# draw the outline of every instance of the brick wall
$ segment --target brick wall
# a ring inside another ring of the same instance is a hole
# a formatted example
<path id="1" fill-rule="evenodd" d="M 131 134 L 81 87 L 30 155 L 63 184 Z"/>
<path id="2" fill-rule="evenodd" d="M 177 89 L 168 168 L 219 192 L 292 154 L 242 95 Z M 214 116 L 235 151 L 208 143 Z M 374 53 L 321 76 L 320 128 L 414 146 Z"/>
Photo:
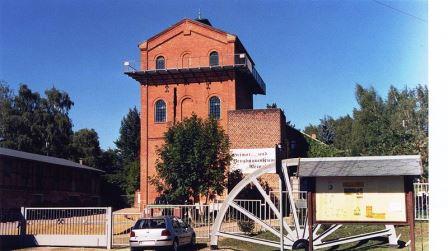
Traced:
<path id="1" fill-rule="evenodd" d="M 285 132 L 285 117 L 283 113 L 280 109 L 256 109 L 254 110 L 243 110 L 229 111 L 228 133 L 231 144 L 231 148 L 235 149 L 246 148 L 272 148 L 279 144 L 284 142 Z M 277 190 L 279 185 L 278 182 L 278 174 L 266 174 L 261 177 L 261 182 L 267 182 L 268 186 L 273 190 Z"/>
<path id="2" fill-rule="evenodd" d="M 246 109 L 242 110 L 228 111 L 228 133 L 231 144 L 231 148 L 271 148 L 282 142 L 282 130 L 285 118 L 280 109 L 257 109 L 251 110 Z"/>
<path id="3" fill-rule="evenodd" d="M 244 108 L 252 108 L 252 90 L 242 82 L 236 79 L 233 73 L 229 71 L 227 80 L 212 82 L 169 84 L 153 84 L 141 83 L 141 154 L 141 178 L 140 182 L 141 200 L 141 209 L 148 203 L 153 203 L 158 195 L 154 187 L 148 182 L 148 178 L 156 176 L 155 164 L 157 159 L 156 151 L 163 143 L 163 135 L 173 123 L 180 121 L 194 113 L 200 117 L 205 118 L 209 117 L 209 99 L 215 95 L 221 100 L 221 116 L 219 123 L 226 131 L 228 119 L 226 111 Z M 213 51 L 219 52 L 219 63 L 224 64 L 233 63 L 235 51 L 235 43 L 238 43 L 238 53 L 245 53 L 245 50 L 235 36 L 205 25 L 189 20 L 184 20 L 147 40 L 139 45 L 141 56 L 141 70 L 155 69 L 155 59 L 162 55 L 165 59 L 166 68 L 202 67 L 209 65 L 209 54 Z M 162 123 L 154 123 L 155 102 L 161 99 L 165 101 L 167 110 L 167 121 Z"/>

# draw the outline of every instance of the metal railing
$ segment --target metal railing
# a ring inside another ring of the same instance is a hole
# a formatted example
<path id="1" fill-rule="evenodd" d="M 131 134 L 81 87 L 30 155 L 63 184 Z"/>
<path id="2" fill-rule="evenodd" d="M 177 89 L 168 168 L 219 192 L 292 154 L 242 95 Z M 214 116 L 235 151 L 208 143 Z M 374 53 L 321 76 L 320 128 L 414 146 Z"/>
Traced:
<path id="1" fill-rule="evenodd" d="M 307 204 L 306 199 L 306 192 L 302 191 L 292 191 L 293 196 L 295 205 L 297 210 L 299 222 L 299 226 L 302 227 L 305 225 Z M 291 204 L 288 198 L 288 191 L 283 191 L 283 207 L 284 211 L 283 215 L 285 219 L 285 221 L 290 227 L 294 227 L 293 215 L 292 214 L 293 212 L 291 208 Z M 279 205 L 279 191 L 270 191 L 269 196 L 274 205 Z M 267 215 L 266 219 L 270 222 L 278 220 L 276 216 L 272 210 L 269 210 L 269 206 L 266 211 Z"/>
<path id="2" fill-rule="evenodd" d="M 50 208 L 31 208 L 22 207 L 18 212 L 14 211 L 13 213 L 1 211 L 0 236 L 0 242 L 4 241 L 13 247 L 21 247 L 22 244 L 31 242 L 38 246 L 79 246 L 102 247 L 110 248 L 112 241 L 112 211 L 110 207 L 72 207 Z"/>
<path id="3" fill-rule="evenodd" d="M 218 211 L 222 204 L 222 203 L 218 201 L 207 205 L 148 205 L 145 209 L 143 214 L 146 216 L 156 216 L 171 215 L 180 218 L 194 229 L 198 239 L 207 239 L 210 237 L 211 229 Z M 248 220 L 247 216 L 236 210 L 229 210 L 226 215 L 225 219 L 222 226 L 228 232 L 241 232 L 238 225 L 239 222 Z M 260 200 L 236 200 L 237 204 L 249 211 L 258 217 L 264 216 L 264 203 Z M 258 225 L 255 230 L 261 230 Z"/>
<path id="4" fill-rule="evenodd" d="M 242 53 L 240 54 L 235 54 L 219 55 L 219 58 L 211 61 L 208 56 L 194 57 L 185 57 L 176 59 L 166 58 L 164 59 L 164 63 L 160 64 L 156 59 L 152 60 L 143 60 L 142 64 L 140 64 L 140 61 L 132 60 L 124 61 L 124 72 L 148 71 L 161 70 L 185 69 L 194 68 L 208 68 L 228 66 L 247 66 L 251 71 L 253 68 L 253 64 L 246 54 Z"/>
<path id="5" fill-rule="evenodd" d="M 15 235 L 20 235 L 20 230 L 21 224 L 23 220 L 22 214 L 20 210 L 12 210 L 0 209 L 0 235 L 2 236 Z"/>
<path id="6" fill-rule="evenodd" d="M 429 220 L 429 183 L 414 183 L 414 199 L 415 203 L 414 207 L 415 211 L 414 212 L 416 221 L 417 220 Z"/>
<path id="7" fill-rule="evenodd" d="M 209 56 L 193 57 L 184 56 L 180 58 L 173 59 L 169 58 L 165 58 L 163 64 L 157 63 L 157 59 L 142 61 L 142 62 L 135 60 L 127 60 L 123 62 L 124 70 L 125 73 L 145 72 L 172 70 L 177 70 L 199 68 L 210 68 L 212 69 L 222 67 L 231 67 L 242 66 L 246 67 L 263 90 L 264 92 L 266 89 L 266 85 L 254 66 L 254 63 L 250 59 L 247 54 L 243 53 L 238 54 L 231 54 L 219 55 L 219 57 L 216 61 L 212 62 Z"/>
<path id="8" fill-rule="evenodd" d="M 106 212 L 107 208 L 26 208 L 25 215 L 27 225 L 26 230 L 26 234 L 31 235 L 106 235 Z"/>
<path id="9" fill-rule="evenodd" d="M 62 240 L 74 241 L 79 239 L 75 236 L 80 236 L 84 239 L 94 236 L 104 236 L 104 240 L 102 245 L 106 245 L 106 237 L 115 246 L 129 246 L 129 236 L 131 228 L 140 217 L 147 216 L 173 215 L 183 219 L 188 224 L 194 228 L 198 239 L 206 239 L 210 237 L 211 229 L 222 202 L 216 201 L 208 205 L 150 205 L 141 213 L 111 213 L 109 208 L 22 208 L 22 210 L 0 210 L 0 236 L 11 236 L 30 235 L 48 237 L 42 240 L 49 245 L 53 243 L 60 245 Z M 235 200 L 235 203 L 266 223 L 277 228 L 280 221 L 264 200 Z M 415 207 L 415 220 L 429 220 L 429 183 L 414 183 Z M 230 233 L 241 233 L 239 223 L 250 219 L 245 215 L 231 207 L 227 211 L 222 225 L 223 231 Z M 304 225 L 306 216 L 306 192 L 300 191 L 293 191 L 294 202 L 297 210 L 300 228 Z M 290 201 L 284 198 L 282 207 L 284 211 L 284 220 L 290 227 L 294 226 Z M 279 206 L 279 191 L 270 191 L 268 195 L 274 205 Z M 254 231 L 262 230 L 261 226 L 256 225 Z M 288 198 L 286 190 L 282 193 Z M 88 241 L 98 241 L 94 239 Z"/>

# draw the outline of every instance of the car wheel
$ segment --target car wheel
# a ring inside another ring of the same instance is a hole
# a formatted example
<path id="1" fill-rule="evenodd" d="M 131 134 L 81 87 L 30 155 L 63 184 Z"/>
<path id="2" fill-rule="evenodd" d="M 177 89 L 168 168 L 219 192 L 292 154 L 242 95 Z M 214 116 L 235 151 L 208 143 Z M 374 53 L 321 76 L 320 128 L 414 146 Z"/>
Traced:
<path id="1" fill-rule="evenodd" d="M 133 251 L 139 251 L 142 249 L 135 247 L 131 247 L 130 250 Z"/>
<path id="2" fill-rule="evenodd" d="M 190 245 L 192 247 L 194 247 L 196 244 L 196 238 L 194 234 L 193 234 L 191 238 Z"/>
<path id="3" fill-rule="evenodd" d="M 174 251 L 179 251 L 179 244 L 177 239 L 176 238 L 173 242 L 172 249 Z"/>

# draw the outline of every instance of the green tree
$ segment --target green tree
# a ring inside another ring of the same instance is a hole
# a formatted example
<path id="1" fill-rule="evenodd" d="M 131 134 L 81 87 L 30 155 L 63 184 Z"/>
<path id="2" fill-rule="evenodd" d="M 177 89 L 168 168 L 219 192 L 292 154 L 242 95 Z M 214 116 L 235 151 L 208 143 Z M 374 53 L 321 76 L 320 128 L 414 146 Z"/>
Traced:
<path id="1" fill-rule="evenodd" d="M 399 90 L 393 86 L 390 87 L 386 100 L 382 99 L 373 88 L 365 88 L 357 84 L 355 93 L 359 107 L 353 110 L 353 116 L 347 115 L 333 120 L 331 124 L 334 128 L 335 135 L 334 142 L 329 146 L 333 146 L 337 149 L 342 149 L 346 154 L 353 155 L 389 155 L 412 154 L 420 154 L 422 158 L 422 162 L 425 172 L 425 176 L 427 176 L 428 156 L 428 90 L 426 86 L 420 85 L 412 89 L 406 88 Z M 316 148 L 309 146 L 309 155 L 322 154 L 326 154 L 326 147 L 322 152 L 320 147 Z M 305 133 L 309 134 L 314 133 L 318 127 L 314 125 L 310 125 L 305 128 Z"/>
<path id="2" fill-rule="evenodd" d="M 312 134 L 316 134 L 314 135 L 318 136 L 318 126 L 310 124 L 304 128 L 303 132 L 311 136 Z"/>
<path id="3" fill-rule="evenodd" d="M 356 155 L 386 155 L 387 153 L 385 146 L 387 139 L 386 131 L 388 130 L 389 124 L 386 113 L 386 108 L 382 99 L 373 88 L 367 89 L 358 84 L 356 87 L 356 98 L 360 108 L 353 109 L 353 115 L 354 119 L 352 135 L 351 134 L 352 146 L 352 152 Z"/>
<path id="4" fill-rule="evenodd" d="M 72 123 L 68 115 L 68 113 L 73 104 L 67 93 L 60 91 L 53 87 L 45 92 L 46 97 L 42 97 L 36 92 L 32 92 L 26 85 L 21 84 L 17 95 L 13 92 L 3 83 L 1 88 L 0 125 L 0 131 L 2 140 L 0 143 L 1 146 L 13 149 L 64 158 L 68 158 L 70 153 L 69 145 L 72 134 Z"/>
<path id="5" fill-rule="evenodd" d="M 121 120 L 120 134 L 119 138 L 114 142 L 118 149 L 114 150 L 108 150 L 103 158 L 104 163 L 109 163 L 109 173 L 107 176 L 108 181 L 120 187 L 122 191 L 127 195 L 128 203 L 132 203 L 135 191 L 139 188 L 140 180 L 140 160 L 139 156 L 140 148 L 140 119 L 138 110 L 135 108 L 129 110 L 128 114 Z"/>
<path id="6" fill-rule="evenodd" d="M 320 123 L 318 127 L 318 134 L 320 139 L 326 144 L 332 144 L 334 141 L 335 137 L 334 120 L 332 117 L 328 116 L 324 116 L 324 118 L 320 120 Z"/>
<path id="7" fill-rule="evenodd" d="M 305 138 L 308 145 L 308 150 L 306 154 L 306 157 L 333 157 L 346 156 L 346 152 L 338 149 L 332 145 L 329 145 L 322 142 L 318 140 L 310 138 L 311 137 L 306 136 Z"/>
<path id="8" fill-rule="evenodd" d="M 72 138 L 70 146 L 71 146 L 71 160 L 78 162 L 81 158 L 84 164 L 93 167 L 102 169 L 101 164 L 102 151 L 99 144 L 99 140 L 97 132 L 93 129 L 82 129 L 75 132 Z"/>
<path id="9" fill-rule="evenodd" d="M 194 115 L 193 116 L 173 125 L 164 135 L 165 144 L 158 149 L 157 176 L 151 178 L 151 182 L 156 186 L 166 200 L 171 203 L 183 203 L 192 199 L 197 203 L 200 196 L 205 196 L 207 201 L 218 194 L 222 194 L 226 185 L 226 167 L 230 164 L 231 156 L 229 153 L 229 140 L 223 129 L 219 126 L 217 121 L 213 119 L 204 120 Z"/>
<path id="10" fill-rule="evenodd" d="M 346 151 L 346 152 L 350 153 L 351 136 L 353 124 L 353 118 L 348 115 L 337 118 L 337 119 L 334 120 L 334 124 L 335 135 L 333 145 L 337 148 Z"/>
<path id="11" fill-rule="evenodd" d="M 122 158 L 124 163 L 129 163 L 139 159 L 140 145 L 140 118 L 139 113 L 136 107 L 132 108 L 134 109 L 129 109 L 128 114 L 122 119 L 119 133 L 120 133 L 119 139 L 114 142 Z"/>

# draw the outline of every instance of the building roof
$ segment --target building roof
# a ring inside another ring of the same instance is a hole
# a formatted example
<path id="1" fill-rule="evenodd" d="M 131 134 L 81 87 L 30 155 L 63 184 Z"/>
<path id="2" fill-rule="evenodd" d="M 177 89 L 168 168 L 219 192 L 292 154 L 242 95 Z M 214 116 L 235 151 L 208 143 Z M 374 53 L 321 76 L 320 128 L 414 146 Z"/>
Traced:
<path id="1" fill-rule="evenodd" d="M 210 25 L 207 24 L 199 20 L 195 20 L 187 18 L 185 18 L 169 27 L 144 41 L 139 44 L 139 47 L 146 43 L 150 42 L 161 36 L 166 33 L 183 24 L 188 22 L 205 28 L 225 35 L 231 35 L 236 37 L 236 35 L 227 32 Z"/>
<path id="2" fill-rule="evenodd" d="M 22 159 L 34 161 L 47 163 L 57 165 L 71 167 L 100 172 L 104 172 L 104 171 L 84 165 L 65 159 L 47 156 L 20 151 L 4 148 L 0 148 L 0 156 L 5 156 Z"/>
<path id="3" fill-rule="evenodd" d="M 283 163 L 289 166 L 298 166 L 299 177 L 326 177 L 349 176 L 418 176 L 422 174 L 422 169 L 420 157 L 419 155 L 403 155 L 399 156 L 375 156 L 353 157 L 336 157 L 314 158 L 299 158 L 283 160 Z"/>

